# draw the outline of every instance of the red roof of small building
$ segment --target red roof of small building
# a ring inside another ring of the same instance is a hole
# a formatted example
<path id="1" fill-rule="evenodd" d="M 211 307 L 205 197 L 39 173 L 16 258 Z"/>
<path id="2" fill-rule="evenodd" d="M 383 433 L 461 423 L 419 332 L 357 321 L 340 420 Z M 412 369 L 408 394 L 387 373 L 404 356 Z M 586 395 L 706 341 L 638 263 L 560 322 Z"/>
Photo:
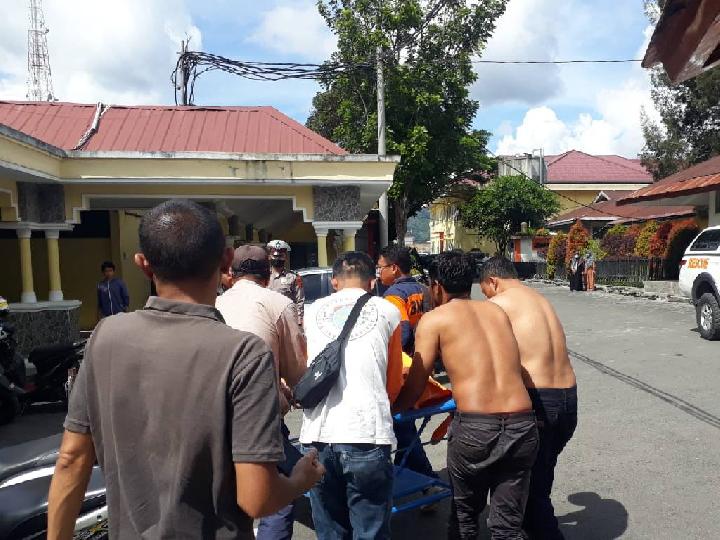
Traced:
<path id="1" fill-rule="evenodd" d="M 639 183 L 652 183 L 652 175 L 636 160 L 614 155 L 610 156 L 595 156 L 576 150 L 571 150 L 557 156 L 545 156 L 547 168 L 547 183 L 556 184 L 567 184 L 582 183 L 588 184 Z"/>
<path id="2" fill-rule="evenodd" d="M 272 107 L 266 106 L 250 107 L 150 106 L 112 106 L 107 107 L 100 120 L 97 130 L 80 149 L 86 151 L 185 152 L 269 153 L 288 154 L 324 154 L 347 155 L 345 150 Z M 0 123 L 54 146 L 66 150 L 75 150 L 83 136 L 91 126 L 96 113 L 96 105 L 55 102 L 22 102 L 0 101 Z"/>
<path id="3" fill-rule="evenodd" d="M 653 184 L 637 191 L 619 201 L 619 205 L 625 205 L 645 201 L 686 196 L 711 191 L 720 190 L 720 155 L 672 175 Z"/>
<path id="4" fill-rule="evenodd" d="M 549 226 L 559 226 L 579 220 L 584 221 L 605 221 L 618 223 L 644 221 L 655 219 L 670 219 L 695 215 L 695 210 L 693 206 L 635 206 L 618 208 L 617 200 L 609 200 L 570 210 L 557 216 L 550 221 Z"/>

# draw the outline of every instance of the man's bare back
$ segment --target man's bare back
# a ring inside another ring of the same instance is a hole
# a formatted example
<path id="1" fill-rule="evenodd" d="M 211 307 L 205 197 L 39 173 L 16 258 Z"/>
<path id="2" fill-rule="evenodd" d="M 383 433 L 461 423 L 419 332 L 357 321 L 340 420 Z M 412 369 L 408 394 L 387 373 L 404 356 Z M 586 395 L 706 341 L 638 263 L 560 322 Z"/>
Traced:
<path id="1" fill-rule="evenodd" d="M 461 299 L 455 299 L 427 314 L 422 318 L 416 334 L 415 352 L 425 366 L 433 366 L 436 355 L 440 353 L 452 386 L 453 395 L 459 411 L 486 414 L 530 411 L 532 406 L 522 379 L 518 348 L 509 320 L 503 311 L 491 303 Z"/>
<path id="2" fill-rule="evenodd" d="M 557 315 L 549 301 L 536 291 L 516 280 L 503 280 L 499 291 L 490 301 L 501 307 L 510 319 L 513 331 L 518 343 L 525 384 L 528 388 L 570 388 L 576 385 L 575 375 L 568 356 L 565 333 Z"/>

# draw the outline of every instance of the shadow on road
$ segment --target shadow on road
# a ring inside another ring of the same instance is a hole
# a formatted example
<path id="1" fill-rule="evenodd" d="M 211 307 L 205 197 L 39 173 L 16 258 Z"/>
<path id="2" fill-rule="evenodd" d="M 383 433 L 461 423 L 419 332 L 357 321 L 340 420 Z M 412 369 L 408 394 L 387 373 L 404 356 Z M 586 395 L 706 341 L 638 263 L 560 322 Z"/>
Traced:
<path id="1" fill-rule="evenodd" d="M 558 517 L 562 532 L 569 539 L 596 540 L 613 540 L 621 537 L 628 527 L 628 512 L 622 503 L 613 499 L 603 499 L 599 494 L 592 492 L 580 492 L 568 496 L 568 501 L 574 505 L 584 507 L 583 509 Z"/>

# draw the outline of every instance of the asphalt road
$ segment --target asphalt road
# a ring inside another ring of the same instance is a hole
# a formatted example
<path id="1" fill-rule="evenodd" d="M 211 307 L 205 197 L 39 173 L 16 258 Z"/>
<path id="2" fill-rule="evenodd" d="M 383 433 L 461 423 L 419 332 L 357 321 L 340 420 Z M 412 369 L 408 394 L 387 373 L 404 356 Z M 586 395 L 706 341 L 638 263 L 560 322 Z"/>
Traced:
<path id="1" fill-rule="evenodd" d="M 567 540 L 658 539 L 710 539 L 720 537 L 720 474 L 720 403 L 716 386 L 720 385 L 720 344 L 703 341 L 695 330 L 693 307 L 597 293 L 574 293 L 552 286 L 534 285 L 553 302 L 565 326 L 578 380 L 580 406 L 578 430 L 561 457 L 557 469 L 553 500 Z M 0 427 L 0 444 L 4 446 L 58 432 L 63 413 L 48 407 L 31 412 L 10 427 Z M 413 511 L 393 518 L 394 539 L 444 538 L 449 504 L 443 503 L 432 516 Z M 301 501 L 294 536 L 299 540 L 314 538 L 307 502 Z M 445 470 L 445 444 L 426 448 L 432 462 L 443 475 Z M 293 412 L 287 420 L 294 434 L 298 432 L 300 416 Z"/>

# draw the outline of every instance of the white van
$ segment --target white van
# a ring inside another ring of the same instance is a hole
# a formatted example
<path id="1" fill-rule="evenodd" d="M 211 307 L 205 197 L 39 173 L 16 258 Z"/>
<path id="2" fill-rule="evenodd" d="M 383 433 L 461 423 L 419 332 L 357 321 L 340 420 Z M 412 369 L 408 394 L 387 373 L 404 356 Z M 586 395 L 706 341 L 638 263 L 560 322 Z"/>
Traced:
<path id="1" fill-rule="evenodd" d="M 679 286 L 682 294 L 692 299 L 693 303 L 696 307 L 696 316 L 698 329 L 702 337 L 709 340 L 715 340 L 720 339 L 720 226 L 714 226 L 704 230 L 695 238 L 686 251 L 680 264 Z"/>

